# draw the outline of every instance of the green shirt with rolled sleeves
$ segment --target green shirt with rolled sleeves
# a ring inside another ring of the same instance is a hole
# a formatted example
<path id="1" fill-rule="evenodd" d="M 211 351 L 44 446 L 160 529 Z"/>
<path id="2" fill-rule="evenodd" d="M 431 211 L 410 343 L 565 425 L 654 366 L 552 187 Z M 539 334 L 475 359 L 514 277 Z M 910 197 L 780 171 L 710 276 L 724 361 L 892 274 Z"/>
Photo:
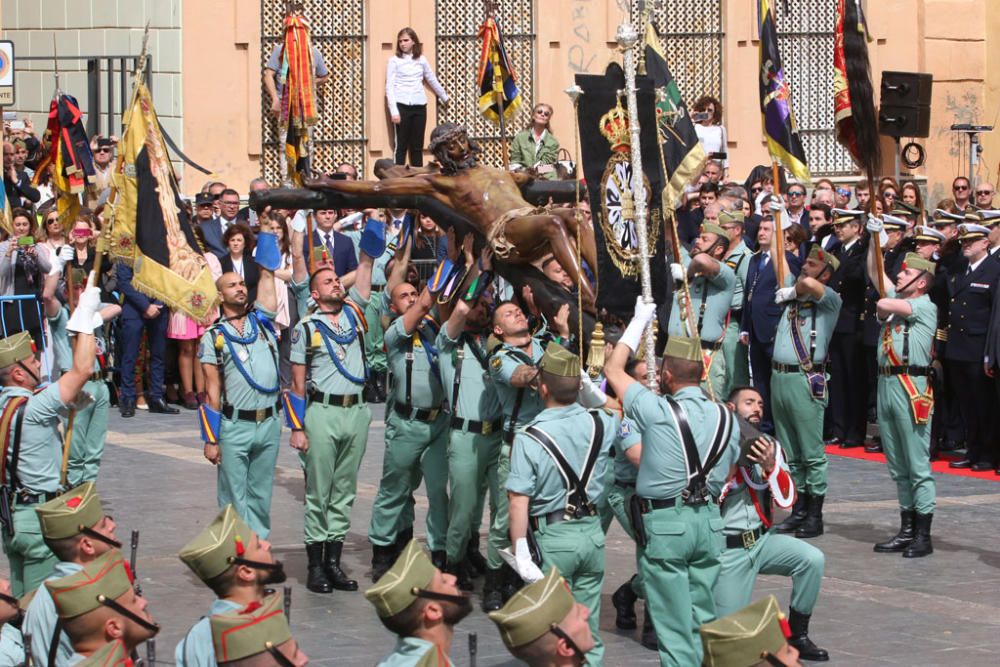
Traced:
<path id="1" fill-rule="evenodd" d="M 566 509 L 567 490 L 560 471 L 551 456 L 534 438 L 519 430 L 515 436 L 511 457 L 511 469 L 507 481 L 507 490 L 530 497 L 529 516 L 539 516 Z M 577 403 L 568 406 L 544 409 L 530 423 L 550 436 L 578 476 L 582 473 L 593 436 L 594 426 L 588 411 Z M 597 414 L 603 425 L 603 436 L 599 445 L 599 454 L 587 487 L 588 498 L 595 504 L 606 494 L 606 473 L 610 458 L 608 454 L 618 435 L 620 419 L 608 412 L 598 409 Z"/>
<path id="2" fill-rule="evenodd" d="M 433 349 L 436 335 L 426 321 L 421 322 L 418 328 L 410 335 L 406 334 L 403 324 L 403 317 L 397 317 L 386 330 L 384 336 L 388 367 L 393 377 L 391 396 L 397 405 L 408 404 L 415 408 L 434 409 L 440 407 L 444 399 L 444 390 L 438 372 L 433 369 L 437 364 L 437 352 Z M 407 357 L 411 348 L 412 339 L 412 364 L 410 385 L 411 399 L 407 402 Z"/>
<path id="3" fill-rule="evenodd" d="M 250 316 L 244 320 L 244 333 L 239 333 L 230 321 L 217 323 L 203 334 L 200 342 L 199 361 L 204 364 L 218 365 L 217 353 L 221 353 L 223 373 L 219 380 L 225 384 L 224 401 L 238 409 L 246 410 L 273 407 L 277 402 L 279 385 L 277 359 L 277 341 L 264 324 L 258 321 L 256 325 L 257 330 L 253 340 L 247 343 L 228 341 L 219 329 L 223 327 L 229 335 L 243 338 L 250 334 Z M 262 392 L 250 384 L 240 367 L 261 387 L 276 390 L 272 393 Z M 257 312 L 270 319 L 275 314 L 258 308 Z"/>
<path id="4" fill-rule="evenodd" d="M 775 362 L 791 365 L 799 365 L 793 342 L 791 326 L 793 318 L 805 347 L 806 355 L 810 354 L 812 343 L 813 319 L 815 314 L 815 350 L 812 354 L 812 362 L 821 363 L 827 360 L 828 347 L 837 322 L 842 303 L 841 297 L 830 287 L 824 285 L 824 295 L 816 301 L 812 296 L 802 301 L 794 301 L 786 304 L 778 322 L 772 357 Z M 793 307 L 797 312 L 793 317 Z"/>
<path id="5" fill-rule="evenodd" d="M 380 257 L 373 259 L 371 285 L 377 287 L 382 287 L 386 285 L 387 281 L 386 268 L 388 264 L 393 258 L 397 249 L 396 239 L 400 230 L 392 228 L 390 224 L 386 224 L 386 248 Z M 350 238 L 354 245 L 355 255 L 360 255 L 360 243 L 362 232 L 361 230 L 352 229 L 350 230 L 342 230 L 341 233 Z"/>
<path id="6" fill-rule="evenodd" d="M 301 319 L 292 332 L 290 359 L 293 364 L 306 364 L 307 345 L 312 347 L 311 369 L 307 369 L 307 375 L 310 379 L 310 386 L 325 394 L 348 395 L 360 393 L 364 385 L 363 327 L 357 313 L 345 304 L 332 323 L 329 314 L 316 312 Z M 353 286 L 349 291 L 349 299 L 363 311 L 368 303 Z M 321 323 L 332 329 L 337 336 L 354 336 L 353 341 L 342 344 L 327 336 L 327 331 L 321 328 Z M 347 374 L 361 380 L 360 383 L 350 380 L 338 367 L 330 353 L 331 348 Z M 353 316 L 355 325 L 351 325 Z M 307 325 L 310 333 L 306 333 Z"/>
<path id="7" fill-rule="evenodd" d="M 487 381 L 488 372 L 480 363 L 471 346 L 476 346 L 479 355 L 486 362 L 485 337 L 467 333 L 454 340 L 447 334 L 447 326 L 443 326 L 438 334 L 437 341 L 442 379 L 448 393 L 446 397 L 450 404 L 454 393 L 456 364 L 459 352 L 463 355 L 457 405 L 451 405 L 452 415 L 467 420 L 492 422 L 502 417 L 502 410 L 494 383 Z"/>
<path id="8" fill-rule="evenodd" d="M 724 262 L 720 262 L 720 272 L 714 276 L 699 275 L 689 280 L 691 326 L 695 327 L 701 319 L 700 339 L 704 341 L 714 342 L 722 337 L 736 288 L 736 273 Z M 669 319 L 668 330 L 669 335 L 678 336 L 687 336 L 681 317 L 682 310 L 679 300 L 684 290 L 675 290 Z M 690 262 L 688 256 L 683 254 L 685 268 Z M 701 316 L 701 305 L 705 301 L 705 313 Z"/>
<path id="9" fill-rule="evenodd" d="M 20 631 L 15 628 L 9 623 L 6 623 L 0 631 L 0 665 L 11 667 L 24 664 L 25 660 L 24 640 Z M 39 660 L 37 664 L 44 664 Z"/>
<path id="10" fill-rule="evenodd" d="M 642 437 L 639 430 L 631 419 L 625 417 L 621 419 L 615 444 L 615 455 L 613 464 L 614 472 L 614 480 L 620 482 L 628 484 L 634 484 L 639 470 L 627 459 L 625 452 L 632 447 L 641 443 Z"/>
<path id="11" fill-rule="evenodd" d="M 299 318 L 300 319 L 304 318 L 308 314 L 311 303 L 311 299 L 309 285 L 309 279 L 303 282 L 289 281 L 288 285 L 292 296 L 295 302 Z"/>
<path id="12" fill-rule="evenodd" d="M 741 310 L 744 298 L 745 284 L 751 257 L 753 253 L 741 239 L 738 244 L 728 252 L 724 259 L 724 263 L 733 270 L 736 278 L 735 287 L 731 303 L 731 308 L 735 310 Z"/>
<path id="13" fill-rule="evenodd" d="M 17 473 L 22 487 L 32 494 L 57 491 L 60 487 L 62 448 L 61 424 L 68 411 L 61 399 L 58 382 L 53 382 L 37 393 L 21 387 L 6 386 L 0 390 L 0 412 L 5 407 L 8 401 L 15 397 L 29 397 L 24 410 Z M 8 450 L 7 466 L 9 466 L 13 450 L 13 445 Z M 16 428 L 13 419 L 9 428 Z"/>
<path id="14" fill-rule="evenodd" d="M 536 366 L 544 354 L 544 341 L 536 336 L 532 340 L 528 351 L 505 344 L 496 349 L 490 357 L 489 364 L 490 376 L 494 383 L 503 411 L 505 421 L 504 429 L 512 417 L 518 393 L 522 389 L 511 385 L 511 378 L 518 367 L 527 363 L 528 358 Z M 536 391 L 530 387 L 523 387 L 523 395 L 517 417 L 519 422 L 515 426 L 527 424 L 544 408 L 544 404 Z"/>
<path id="15" fill-rule="evenodd" d="M 891 320 L 883 324 L 877 343 L 877 358 L 879 367 L 892 365 L 887 358 L 883 341 L 886 328 L 892 331 L 892 346 L 898 359 L 897 363 L 902 364 L 906 330 L 904 323 L 909 325 L 907 350 L 908 354 L 906 365 L 929 366 L 932 360 L 931 354 L 936 328 L 937 308 L 927 294 L 908 300 L 913 311 L 906 317 L 893 316 Z M 911 376 L 915 383 L 919 381 L 927 382 L 925 376 Z M 895 298 L 895 289 L 888 288 L 886 297 Z M 918 383 L 918 388 L 923 388 Z"/>
<path id="16" fill-rule="evenodd" d="M 213 667 L 217 666 L 210 622 L 210 616 L 228 613 L 240 609 L 242 605 L 221 598 L 213 601 L 209 609 L 209 613 L 194 624 L 175 649 L 175 663 L 177 667 Z"/>
<path id="17" fill-rule="evenodd" d="M 49 317 L 48 321 L 50 326 L 53 355 L 53 378 L 57 378 L 72 367 L 72 351 L 69 333 L 66 328 L 69 317 L 68 307 L 63 306 L 54 317 Z M 104 334 L 104 326 L 94 329 L 98 356 L 106 353 L 107 346 Z M 94 369 L 96 373 L 102 371 L 100 364 L 95 355 Z M 102 303 L 100 309 L 112 304 Z"/>
<path id="18" fill-rule="evenodd" d="M 688 472 L 685 460 L 684 447 L 671 410 L 665 399 L 658 396 L 639 382 L 629 385 L 624 398 L 624 415 L 633 421 L 643 435 L 643 445 L 638 472 L 636 492 L 640 497 L 654 499 L 669 499 L 680 495 L 687 486 Z M 673 397 L 684 410 L 697 447 L 703 458 L 708 450 L 719 420 L 717 404 L 706 397 L 699 386 L 681 388 Z M 718 460 L 707 476 L 706 485 L 713 496 L 718 496 L 727 478 L 731 467 L 739 457 L 739 428 L 734 425 L 730 438 Z"/>
<path id="19" fill-rule="evenodd" d="M 26 635 L 30 635 L 32 655 L 41 657 L 36 664 L 48 665 L 48 656 L 51 646 L 51 641 L 58 617 L 54 602 L 47 588 L 42 585 L 37 588 L 34 596 L 28 606 L 22 624 L 22 629 Z M 74 651 L 68 634 L 61 631 L 56 656 L 56 665 L 64 665 Z M 54 573 L 45 580 L 51 580 L 68 576 L 80 572 L 84 566 L 75 562 L 61 561 L 55 565 Z M 0 665 L 7 664 L 0 661 Z"/>

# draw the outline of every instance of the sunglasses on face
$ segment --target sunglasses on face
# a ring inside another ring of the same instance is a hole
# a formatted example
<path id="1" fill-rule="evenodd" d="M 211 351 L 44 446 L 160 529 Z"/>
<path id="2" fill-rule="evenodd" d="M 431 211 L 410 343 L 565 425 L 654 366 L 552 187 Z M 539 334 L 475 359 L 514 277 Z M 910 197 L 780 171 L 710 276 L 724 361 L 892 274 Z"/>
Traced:
<path id="1" fill-rule="evenodd" d="M 956 191 L 965 191 L 969 189 L 969 186 L 961 185 L 955 185 L 957 186 L 953 186 L 953 190 Z"/>
<path id="2" fill-rule="evenodd" d="M 987 190 L 976 191 L 976 196 L 992 196 L 994 192 Z"/>
<path id="3" fill-rule="evenodd" d="M 108 153 L 112 152 L 110 148 L 100 148 L 95 152 L 100 153 Z"/>
<path id="4" fill-rule="evenodd" d="M 542 109 L 536 109 L 534 113 L 548 117 L 551 116 L 552 112 Z"/>
<path id="5" fill-rule="evenodd" d="M 799 191 L 790 191 L 787 196 L 794 197 L 803 197 L 805 196 L 805 192 Z"/>
<path id="6" fill-rule="evenodd" d="M 71 231 L 74 237 L 83 238 L 89 237 L 93 234 L 90 229 L 80 229 Z"/>

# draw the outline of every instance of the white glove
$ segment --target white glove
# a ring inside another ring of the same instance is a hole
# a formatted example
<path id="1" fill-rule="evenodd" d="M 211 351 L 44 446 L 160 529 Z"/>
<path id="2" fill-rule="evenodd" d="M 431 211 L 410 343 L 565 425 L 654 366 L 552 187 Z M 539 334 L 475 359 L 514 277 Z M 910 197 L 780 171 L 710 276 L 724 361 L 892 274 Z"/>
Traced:
<path id="1" fill-rule="evenodd" d="M 790 287 L 786 287 L 776 290 L 774 302 L 779 305 L 797 299 L 796 287 L 792 286 Z"/>
<path id="2" fill-rule="evenodd" d="M 338 221 L 339 230 L 357 230 L 361 229 L 364 218 L 364 213 L 361 211 L 357 211 L 347 216 L 346 216 Z"/>
<path id="3" fill-rule="evenodd" d="M 685 270 L 682 264 L 678 263 L 671 263 L 670 266 L 671 276 L 675 282 L 683 282 L 685 274 Z"/>
<path id="4" fill-rule="evenodd" d="M 585 408 L 590 409 L 601 408 L 607 401 L 607 396 L 591 379 L 586 371 L 580 370 L 581 386 L 578 395 L 577 402 Z"/>
<path id="5" fill-rule="evenodd" d="M 882 220 L 875 216 L 869 213 L 866 225 L 866 229 L 873 234 L 880 234 L 883 230 L 883 224 Z"/>
<path id="6" fill-rule="evenodd" d="M 515 545 L 515 551 L 512 555 L 508 547 L 499 551 L 501 556 L 510 567 L 515 570 L 525 583 L 533 583 L 542 579 L 545 576 L 535 563 L 531 559 L 530 552 L 526 538 L 519 538 Z"/>
<path id="7" fill-rule="evenodd" d="M 776 216 L 780 214 L 781 229 L 785 230 L 791 227 L 793 223 L 786 207 L 783 202 L 773 199 L 768 203 L 768 207 Z"/>
<path id="8" fill-rule="evenodd" d="M 75 249 L 70 245 L 65 245 L 60 248 L 60 251 L 51 258 L 51 267 L 48 275 L 60 275 L 63 273 L 65 265 L 75 257 Z"/>
<path id="9" fill-rule="evenodd" d="M 96 280 L 93 273 L 88 281 L 88 286 L 81 295 L 75 310 L 67 322 L 66 330 L 80 334 L 93 334 L 94 330 L 104 324 L 99 312 L 100 306 L 100 288 L 96 286 Z"/>
<path id="10" fill-rule="evenodd" d="M 304 233 L 306 230 L 306 211 L 300 210 L 292 217 L 291 227 L 294 232 Z"/>
<path id="11" fill-rule="evenodd" d="M 633 317 L 622 336 L 620 342 L 626 344 L 634 353 L 638 350 L 643 333 L 648 325 L 654 319 L 656 307 L 655 303 L 646 303 L 642 296 L 638 296 Z"/>

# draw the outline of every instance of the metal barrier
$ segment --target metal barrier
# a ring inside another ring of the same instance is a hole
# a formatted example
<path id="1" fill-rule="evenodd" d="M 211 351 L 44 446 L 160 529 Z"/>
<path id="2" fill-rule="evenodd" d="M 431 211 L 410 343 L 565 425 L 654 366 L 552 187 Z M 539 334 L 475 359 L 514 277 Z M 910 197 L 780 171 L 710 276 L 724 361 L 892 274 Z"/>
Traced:
<path id="1" fill-rule="evenodd" d="M 40 298 L 33 294 L 0 296 L 0 337 L 5 338 L 23 331 L 28 331 L 41 353 L 42 375 L 48 377 L 54 361 L 50 341 L 51 332 L 44 314 Z M 27 312 L 28 318 L 27 322 L 25 316 Z"/>

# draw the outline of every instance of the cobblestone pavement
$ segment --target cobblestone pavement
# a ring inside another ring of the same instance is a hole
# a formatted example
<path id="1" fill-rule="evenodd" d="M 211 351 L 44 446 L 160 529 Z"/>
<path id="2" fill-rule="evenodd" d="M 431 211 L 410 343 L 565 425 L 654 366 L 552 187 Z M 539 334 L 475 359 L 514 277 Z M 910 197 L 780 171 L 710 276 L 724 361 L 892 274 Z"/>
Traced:
<path id="1" fill-rule="evenodd" d="M 934 555 L 916 560 L 872 553 L 872 544 L 893 533 L 898 524 L 894 487 L 883 464 L 833 457 L 830 464 L 830 492 L 826 506 L 826 534 L 812 542 L 826 553 L 826 573 L 810 632 L 816 642 L 830 651 L 834 666 L 909 665 L 997 665 L 1000 648 L 1000 523 L 1000 483 L 946 475 L 937 475 L 939 504 L 934 523 Z M 157 661 L 172 662 L 174 647 L 190 625 L 206 612 L 213 597 L 175 556 L 180 548 L 215 515 L 215 471 L 202 457 L 196 419 L 190 411 L 178 416 L 150 415 L 140 411 L 133 420 L 121 420 L 113 409 L 99 486 L 108 510 L 115 517 L 123 540 L 134 527 L 142 530 L 137 571 L 154 615 L 164 627 L 157 641 Z M 292 630 L 314 665 L 371 665 L 391 649 L 393 641 L 360 593 L 313 594 L 304 589 L 305 557 L 302 536 L 303 480 L 295 452 L 283 444 L 275 479 L 271 540 L 278 558 L 284 560 L 293 591 Z M 656 664 L 656 655 L 639 645 L 637 633 L 616 631 L 610 595 L 634 570 L 634 549 L 616 523 L 607 539 L 607 572 L 601 622 L 607 665 Z M 344 553 L 344 567 L 366 588 L 370 550 L 366 537 L 370 509 L 380 476 L 384 428 L 381 406 L 374 406 L 375 416 L 362 469 L 353 525 Z M 513 665 L 493 625 L 477 608 L 457 630 L 451 656 L 457 665 L 469 665 L 468 642 L 470 633 L 478 633 L 478 665 Z M 774 593 L 786 608 L 791 581 L 780 577 L 760 577 L 754 596 Z M 417 535 L 422 533 L 426 500 L 418 497 Z"/>

